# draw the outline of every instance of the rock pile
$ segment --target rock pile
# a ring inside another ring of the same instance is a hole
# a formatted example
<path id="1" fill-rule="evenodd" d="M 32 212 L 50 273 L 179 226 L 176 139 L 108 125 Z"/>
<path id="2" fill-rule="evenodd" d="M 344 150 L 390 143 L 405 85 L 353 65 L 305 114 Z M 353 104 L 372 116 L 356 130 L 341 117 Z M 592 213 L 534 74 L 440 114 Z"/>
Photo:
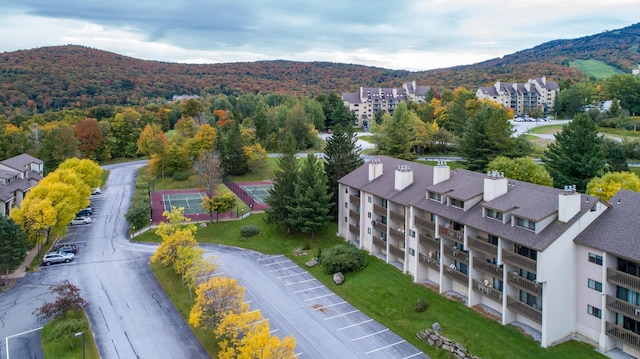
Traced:
<path id="1" fill-rule="evenodd" d="M 453 353 L 456 359 L 480 359 L 479 357 L 469 354 L 464 346 L 449 339 L 443 336 L 437 331 L 433 329 L 427 329 L 417 333 L 417 337 L 422 341 L 427 344 L 431 346 L 435 346 L 443 350 Z M 439 328 L 439 325 L 435 326 L 436 322 L 433 326 Z"/>

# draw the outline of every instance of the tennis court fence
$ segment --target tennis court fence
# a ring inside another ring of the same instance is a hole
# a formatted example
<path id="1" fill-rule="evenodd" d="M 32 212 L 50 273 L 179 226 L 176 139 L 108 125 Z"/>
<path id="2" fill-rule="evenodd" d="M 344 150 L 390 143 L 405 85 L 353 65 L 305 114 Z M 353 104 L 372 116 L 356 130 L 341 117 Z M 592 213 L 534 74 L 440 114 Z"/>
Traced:
<path id="1" fill-rule="evenodd" d="M 235 194 L 244 202 L 251 208 L 254 208 L 254 199 L 247 193 L 236 183 L 230 179 L 226 176 L 224 176 L 223 179 L 223 183 Z"/>

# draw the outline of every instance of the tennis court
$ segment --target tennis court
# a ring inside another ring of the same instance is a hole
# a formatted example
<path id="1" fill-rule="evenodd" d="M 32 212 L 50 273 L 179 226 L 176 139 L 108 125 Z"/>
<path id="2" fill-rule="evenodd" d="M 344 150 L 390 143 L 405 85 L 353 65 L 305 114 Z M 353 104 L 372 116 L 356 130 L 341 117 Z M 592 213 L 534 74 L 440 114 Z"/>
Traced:
<path id="1" fill-rule="evenodd" d="M 240 185 L 240 188 L 252 198 L 257 203 L 262 204 L 266 203 L 266 199 L 270 196 L 268 191 L 272 188 L 272 184 L 252 184 L 250 185 Z"/>
<path id="2" fill-rule="evenodd" d="M 193 214 L 198 214 L 203 213 L 202 204 L 204 193 L 200 192 L 196 193 L 181 193 L 163 194 L 162 199 L 164 206 L 165 210 L 171 211 L 173 206 L 174 207 L 178 208 L 183 207 L 185 208 L 184 215 Z"/>

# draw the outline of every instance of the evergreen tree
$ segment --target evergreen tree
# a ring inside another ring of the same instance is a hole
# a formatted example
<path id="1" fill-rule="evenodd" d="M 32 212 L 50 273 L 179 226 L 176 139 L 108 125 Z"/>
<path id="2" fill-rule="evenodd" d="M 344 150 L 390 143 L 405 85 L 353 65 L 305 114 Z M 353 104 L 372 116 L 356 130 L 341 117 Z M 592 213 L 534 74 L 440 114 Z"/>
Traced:
<path id="1" fill-rule="evenodd" d="M 233 120 L 223 142 L 221 154 L 222 165 L 224 170 L 225 175 L 245 175 L 248 171 L 248 160 L 243 148 L 239 124 Z"/>
<path id="2" fill-rule="evenodd" d="M 604 138 L 603 143 L 605 154 L 608 172 L 619 172 L 628 171 L 629 169 L 627 161 L 627 156 L 623 148 L 623 144 L 616 140 L 611 138 Z"/>
<path id="3" fill-rule="evenodd" d="M 360 155 L 361 147 L 357 145 L 357 139 L 350 125 L 345 128 L 339 125 L 333 130 L 333 134 L 327 140 L 324 153 L 324 168 L 327 179 L 327 186 L 330 197 L 330 213 L 335 219 L 337 215 L 338 185 L 338 180 L 362 165 L 363 161 Z"/>
<path id="4" fill-rule="evenodd" d="M 416 156 L 411 152 L 414 135 L 414 122 L 419 120 L 415 112 L 409 110 L 406 102 L 401 102 L 396 107 L 392 116 L 385 116 L 379 133 L 377 137 L 380 153 L 402 159 L 411 160 Z"/>
<path id="5" fill-rule="evenodd" d="M 287 221 L 291 229 L 304 233 L 311 233 L 313 238 L 316 232 L 323 227 L 330 218 L 328 215 L 330 204 L 329 200 L 330 196 L 327 190 L 327 179 L 321 162 L 317 160 L 314 154 L 308 154 L 295 181 L 295 188 L 293 200 L 287 208 L 290 213 Z"/>
<path id="6" fill-rule="evenodd" d="M 554 180 L 554 186 L 560 188 L 566 185 L 576 185 L 578 191 L 584 192 L 590 179 L 602 173 L 605 165 L 605 154 L 603 148 L 603 137 L 598 135 L 598 129 L 594 121 L 589 118 L 587 114 L 581 113 L 574 118 L 571 122 L 563 126 L 563 130 L 555 135 L 555 143 L 550 144 L 544 154 L 545 167 Z"/>
<path id="7" fill-rule="evenodd" d="M 8 285 L 8 273 L 22 263 L 26 256 L 27 246 L 27 241 L 26 236 L 18 224 L 17 224 L 11 219 L 0 215 L 0 248 L 3 248 L 0 252 L 0 273 L 5 274 L 5 280 L 4 285 Z"/>
<path id="8" fill-rule="evenodd" d="M 266 211 L 266 221 L 279 227 L 287 228 L 287 232 L 291 232 L 287 222 L 291 214 L 287 206 L 293 203 L 295 188 L 295 180 L 298 174 L 299 166 L 296 156 L 296 145 L 295 140 L 291 134 L 287 134 L 281 155 L 278 159 L 278 169 L 274 171 L 273 187 L 269 191 L 269 195 L 266 201 L 270 207 Z"/>

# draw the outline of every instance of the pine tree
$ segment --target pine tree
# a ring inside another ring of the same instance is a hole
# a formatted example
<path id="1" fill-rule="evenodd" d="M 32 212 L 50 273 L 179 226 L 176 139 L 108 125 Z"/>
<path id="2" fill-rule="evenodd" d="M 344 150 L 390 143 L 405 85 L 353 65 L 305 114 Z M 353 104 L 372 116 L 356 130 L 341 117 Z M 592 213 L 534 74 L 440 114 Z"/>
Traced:
<path id="1" fill-rule="evenodd" d="M 327 179 L 321 163 L 313 154 L 309 154 L 305 160 L 296 179 L 295 184 L 294 198 L 288 207 L 290 214 L 287 221 L 291 229 L 304 233 L 311 233 L 313 238 L 316 232 L 323 227 L 330 218 L 327 213 L 330 207 L 330 196 L 327 191 Z"/>
<path id="2" fill-rule="evenodd" d="M 602 174 L 605 164 L 605 154 L 603 148 L 603 137 L 598 135 L 598 128 L 594 121 L 585 113 L 580 113 L 571 122 L 563 126 L 563 130 L 555 135 L 555 143 L 550 144 L 544 154 L 545 167 L 554 180 L 554 186 L 559 188 L 566 185 L 576 185 L 577 190 L 584 193 L 588 182 L 597 175 Z"/>
<path id="3" fill-rule="evenodd" d="M 329 213 L 336 219 L 337 215 L 338 185 L 338 180 L 359 167 L 363 164 L 363 160 L 360 155 L 361 147 L 357 145 L 357 138 L 355 137 L 351 125 L 344 128 L 341 125 L 334 128 L 332 136 L 327 139 L 324 155 L 324 168 L 327 179 L 327 186 L 330 197 L 330 208 Z"/>
<path id="4" fill-rule="evenodd" d="M 0 247 L 3 249 L 0 252 L 0 273 L 5 275 L 4 285 L 8 285 L 8 275 L 10 271 L 18 266 L 26 258 L 27 244 L 26 235 L 22 231 L 19 225 L 14 222 L 13 219 L 2 216 L 0 216 Z"/>
<path id="5" fill-rule="evenodd" d="M 298 173 L 299 165 L 296 156 L 296 145 L 295 140 L 291 134 L 286 136 L 282 152 L 278 160 L 278 169 L 274 171 L 273 187 L 269 191 L 269 196 L 266 201 L 270 207 L 266 211 L 266 221 L 279 227 L 287 228 L 287 232 L 291 232 L 287 222 L 290 216 L 290 212 L 287 206 L 291 204 L 293 200 L 295 187 L 295 180 Z"/>
<path id="6" fill-rule="evenodd" d="M 243 149 L 239 125 L 236 121 L 233 121 L 228 132 L 225 137 L 221 153 L 222 164 L 225 175 L 245 175 L 248 171 L 248 161 Z"/>

